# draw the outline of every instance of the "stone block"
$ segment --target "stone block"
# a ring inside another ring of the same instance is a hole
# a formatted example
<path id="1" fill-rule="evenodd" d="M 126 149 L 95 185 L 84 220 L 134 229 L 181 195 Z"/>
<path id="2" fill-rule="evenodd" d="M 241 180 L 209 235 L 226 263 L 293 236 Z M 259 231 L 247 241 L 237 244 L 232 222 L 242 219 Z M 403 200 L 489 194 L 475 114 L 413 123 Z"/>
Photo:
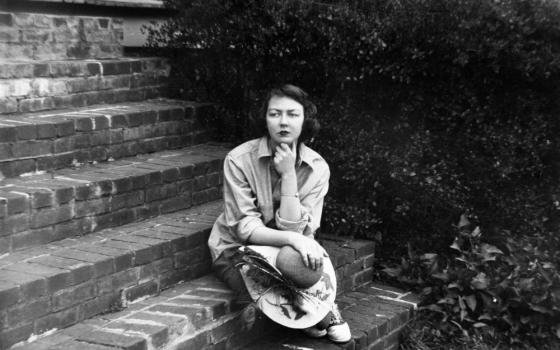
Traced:
<path id="1" fill-rule="evenodd" d="M 0 282 L 0 310 L 4 310 L 10 306 L 15 305 L 20 299 L 20 291 L 18 285 L 14 282 L 8 281 L 4 276 Z M 3 276 L 3 271 L 0 272 Z"/>
<path id="2" fill-rule="evenodd" d="M 126 300 L 131 302 L 140 298 L 150 295 L 156 294 L 159 290 L 158 284 L 154 281 L 148 281 L 148 282 L 124 289 L 124 293 Z"/>
<path id="3" fill-rule="evenodd" d="M 67 87 L 66 83 L 64 79 L 54 79 L 49 81 L 49 88 L 48 86 L 50 96 L 58 96 L 65 95 L 70 93 Z"/>
<path id="4" fill-rule="evenodd" d="M 5 26 L 1 32 L 0 30 L 0 43 L 16 43 L 20 42 L 21 35 L 19 30 L 14 28 L 5 28 Z"/>
<path id="5" fill-rule="evenodd" d="M 68 287 L 72 285 L 71 272 L 67 270 L 56 268 L 27 263 L 19 263 L 17 264 L 9 265 L 4 269 L 23 274 L 28 274 L 33 276 L 36 278 L 41 278 L 46 279 L 46 285 L 48 293 L 53 293 L 57 291 Z"/>
<path id="6" fill-rule="evenodd" d="M 9 98 L 0 98 L 0 114 L 13 113 L 17 112 L 18 108 L 18 104 L 16 99 L 8 97 Z"/>
<path id="7" fill-rule="evenodd" d="M 31 140 L 27 141 L 21 141 L 16 143 L 12 145 L 12 152 L 15 157 L 24 157 L 35 156 L 52 152 L 52 145 L 49 141 L 37 140 Z"/>
<path id="8" fill-rule="evenodd" d="M 18 140 L 31 140 L 37 138 L 37 129 L 36 125 L 32 124 L 22 124 L 24 125 L 20 125 L 16 126 L 15 131 Z"/>
<path id="9" fill-rule="evenodd" d="M 7 315 L 8 322 L 7 323 L 8 327 L 13 327 L 23 323 L 31 323 L 34 319 L 45 315 L 51 311 L 51 305 L 49 297 L 44 297 L 38 300 L 29 301 L 22 305 L 19 305 L 8 310 Z"/>
<path id="10" fill-rule="evenodd" d="M 22 76 L 27 77 L 49 77 L 50 75 L 50 69 L 48 64 L 46 63 L 37 63 L 32 65 L 27 65 L 23 66 L 26 68 L 30 68 L 32 69 L 32 73 L 23 74 Z"/>
<path id="11" fill-rule="evenodd" d="M 14 25 L 14 21 L 13 16 L 11 13 L 0 13 L 0 26 L 7 26 L 9 27 Z"/>
<path id="12" fill-rule="evenodd" d="M 7 202 L 4 198 L 0 197 L 0 219 L 6 217 L 7 215 Z"/>
<path id="13" fill-rule="evenodd" d="M 201 349 L 206 348 L 210 341 L 208 338 L 209 335 L 207 331 L 203 333 L 197 334 L 189 338 L 183 340 L 177 345 L 177 349 L 183 350 L 192 349 Z"/>
<path id="14" fill-rule="evenodd" d="M 66 57 L 73 59 L 84 59 L 93 57 L 97 57 L 94 55 L 92 55 L 91 51 L 92 47 L 91 43 L 83 41 L 77 41 L 66 45 Z"/>
<path id="15" fill-rule="evenodd" d="M 112 274 L 115 270 L 112 257 L 110 257 L 101 254 L 74 249 L 65 249 L 54 253 L 56 256 L 76 261 L 86 265 L 87 266 L 91 266 L 91 270 L 95 278 Z"/>
<path id="16" fill-rule="evenodd" d="M 144 203 L 144 191 L 133 191 L 135 192 L 126 193 L 119 195 L 113 197 L 112 202 L 112 210 L 118 210 L 124 208 L 131 208 L 135 207 Z"/>
<path id="17" fill-rule="evenodd" d="M 100 330 L 92 330 L 81 334 L 76 337 L 77 340 L 89 343 L 99 344 L 115 348 L 119 348 L 125 350 L 143 350 L 147 348 L 146 340 L 140 336 L 120 334 L 112 332 Z"/>
<path id="18" fill-rule="evenodd" d="M 78 40 L 79 40 L 79 33 L 66 27 L 61 27 L 63 28 L 55 28 L 52 32 L 52 40 L 53 42 L 62 43 L 72 42 Z"/>
<path id="19" fill-rule="evenodd" d="M 11 90 L 11 95 L 15 97 L 29 96 L 30 95 L 32 91 L 31 84 L 31 80 L 29 79 L 17 79 L 10 82 Z"/>
<path id="20" fill-rule="evenodd" d="M 40 157 L 37 161 L 37 170 L 49 170 L 65 168 L 72 166 L 74 159 L 74 151 L 69 153 L 56 155 L 54 156 L 46 156 Z"/>
<path id="21" fill-rule="evenodd" d="M 21 38 L 22 42 L 27 44 L 40 43 L 45 43 L 51 41 L 51 32 L 50 28 L 40 29 L 35 28 L 33 29 L 20 29 L 22 37 Z"/>
<path id="22" fill-rule="evenodd" d="M 176 183 L 170 183 L 172 184 L 167 184 L 156 186 L 151 187 L 146 189 L 146 199 L 145 197 L 146 202 L 150 202 L 167 198 L 177 195 L 176 188 Z"/>
<path id="23" fill-rule="evenodd" d="M 84 148 L 89 148 L 90 146 L 90 134 L 88 133 L 78 133 L 70 137 L 75 148 L 81 149 Z"/>
<path id="24" fill-rule="evenodd" d="M 41 97 L 48 96 L 50 92 L 49 85 L 49 79 L 45 78 L 36 78 L 38 79 L 33 79 L 31 82 L 31 87 L 33 92 L 33 96 L 39 96 Z"/>
<path id="25" fill-rule="evenodd" d="M 25 214 L 20 214 L 8 216 L 3 219 L 0 223 L 0 228 L 3 235 L 7 235 L 15 233 L 24 231 L 30 228 L 30 222 L 28 214 L 24 213 Z"/>
<path id="26" fill-rule="evenodd" d="M 8 143 L 0 143 L 0 159 L 2 160 L 9 159 L 13 157 L 12 149 L 12 145 Z M 6 165 L 9 165 L 9 163 L 6 163 Z M 6 174 L 3 175 L 7 176 Z"/>
<path id="27" fill-rule="evenodd" d="M 70 95 L 57 96 L 53 97 L 54 104 L 56 108 L 79 107 L 83 107 L 87 106 L 87 96 L 83 94 L 74 94 Z"/>
<path id="28" fill-rule="evenodd" d="M 54 191 L 47 189 L 29 189 L 31 196 L 31 208 L 34 209 L 53 206 L 54 202 Z"/>
<path id="29" fill-rule="evenodd" d="M 12 284 L 18 286 L 18 294 L 21 300 L 31 300 L 48 294 L 46 280 L 30 274 L 24 274 L 3 269 L 1 270 L 2 282 L 0 285 L 4 286 L 1 288 L 10 289 Z"/>
<path id="30" fill-rule="evenodd" d="M 84 301 L 91 299 L 96 296 L 96 292 L 95 283 L 90 281 L 90 282 L 83 283 L 64 290 L 60 291 L 56 293 L 52 296 L 52 307 L 53 311 L 57 311 L 62 310 L 75 305 L 80 304 Z"/>
<path id="31" fill-rule="evenodd" d="M 103 43 L 116 42 L 116 40 L 113 32 L 112 32 L 100 29 L 102 30 L 91 31 L 85 33 L 85 37 L 86 41 L 94 43 Z"/>
<path id="32" fill-rule="evenodd" d="M 62 205 L 62 206 L 51 208 L 45 209 L 41 209 L 32 214 L 30 222 L 32 228 L 36 228 L 48 226 L 52 225 L 72 219 L 74 215 L 74 208 L 70 205 Z"/>
<path id="33" fill-rule="evenodd" d="M 123 56 L 123 48 L 120 43 L 108 44 L 101 43 L 92 47 L 92 57 L 100 58 L 101 59 L 105 59 L 118 58 Z M 119 34 L 119 41 L 122 41 L 122 34 Z"/>
<path id="34" fill-rule="evenodd" d="M 67 116 L 74 119 L 75 129 L 77 131 L 92 131 L 94 128 L 94 120 L 91 118 L 84 117 L 83 115 L 69 115 Z"/>
<path id="35" fill-rule="evenodd" d="M 110 116 L 110 127 L 115 129 L 118 128 L 124 128 L 128 127 L 128 120 L 125 114 L 114 114 Z M 119 143 L 123 141 L 122 130 L 117 130 L 116 133 L 120 132 L 121 136 Z"/>
<path id="36" fill-rule="evenodd" d="M 25 193 L 4 192 L 0 194 L 0 198 L 3 198 L 7 205 L 7 214 L 10 215 L 27 212 L 29 209 L 30 196 Z"/>
<path id="37" fill-rule="evenodd" d="M 51 97 L 42 97 L 38 98 L 34 98 L 24 99 L 19 102 L 19 111 L 23 113 L 54 109 L 56 105 L 56 100 Z"/>
<path id="38" fill-rule="evenodd" d="M 91 223 L 86 220 L 86 219 L 76 219 L 61 223 L 53 225 L 52 230 L 53 241 L 57 241 L 78 236 L 78 235 L 90 233 L 92 230 Z"/>
<path id="39" fill-rule="evenodd" d="M 93 63 L 84 64 L 83 62 L 77 61 L 61 61 L 59 62 L 54 62 L 50 63 L 50 70 L 53 77 L 59 77 L 63 78 L 70 77 L 76 77 L 89 75 L 89 68 Z"/>
<path id="40" fill-rule="evenodd" d="M 87 69 L 88 75 L 95 76 L 101 74 L 102 69 L 102 65 L 100 62 L 97 62 L 93 63 L 87 63 L 86 67 Z"/>
<path id="41" fill-rule="evenodd" d="M 61 27 L 68 27 L 68 25 L 67 18 L 65 17 L 52 17 L 53 23 L 56 28 Z"/>
<path id="42" fill-rule="evenodd" d="M 64 328 L 71 325 L 76 323 L 79 319 L 79 306 L 78 306 L 55 313 L 52 313 L 46 316 L 39 318 L 34 321 L 34 330 L 35 334 L 40 334 L 55 328 L 59 329 Z"/>
<path id="43" fill-rule="evenodd" d="M 85 319 L 89 318 L 109 310 L 115 310 L 121 307 L 121 297 L 119 292 L 112 292 L 99 296 L 84 302 L 82 306 L 81 310 Z"/>
<path id="44" fill-rule="evenodd" d="M 124 332 L 130 331 L 135 334 L 142 334 L 146 338 L 148 338 L 148 340 L 154 348 L 163 348 L 167 344 L 169 337 L 169 330 L 167 327 L 159 325 L 141 324 L 129 322 L 125 320 L 110 323 L 103 328 L 113 329 Z"/>
<path id="45" fill-rule="evenodd" d="M 17 43 L 0 43 L 0 58 L 20 58 L 29 59 L 33 58 L 33 49 L 31 46 Z"/>
<path id="46" fill-rule="evenodd" d="M 133 128 L 128 128 L 124 129 L 123 133 L 124 141 L 138 140 L 144 137 L 144 129 L 140 127 L 131 127 Z"/>
<path id="47" fill-rule="evenodd" d="M 131 66 L 130 62 L 124 61 L 126 62 L 110 61 L 108 62 L 103 62 L 103 75 L 113 75 L 130 74 L 131 72 Z"/>
<path id="48" fill-rule="evenodd" d="M 0 332 L 0 348 L 7 349 L 16 343 L 26 340 L 33 331 L 33 324 L 29 323 L 30 324 L 25 324 L 14 328 L 2 330 Z"/>
<path id="49" fill-rule="evenodd" d="M 82 217 L 87 216 L 97 215 L 109 212 L 111 209 L 111 198 L 105 197 L 94 199 L 84 201 L 80 201 L 75 203 L 75 208 L 74 206 L 75 213 L 75 217 L 78 218 Z"/>
<path id="50" fill-rule="evenodd" d="M 42 14 L 23 13 L 19 12 L 17 13 L 13 13 L 13 17 L 17 26 L 22 27 L 50 28 L 52 24 L 52 20 L 50 16 Z"/>
<path id="51" fill-rule="evenodd" d="M 72 135 L 75 133 L 75 126 L 73 121 L 71 120 L 63 120 L 65 121 L 60 121 L 56 123 L 56 134 L 58 137 L 62 137 Z"/>
<path id="52" fill-rule="evenodd" d="M 100 88 L 100 79 L 97 77 L 86 77 L 84 78 L 80 78 L 68 79 L 66 82 L 66 86 L 68 93 L 76 93 L 96 90 Z"/>

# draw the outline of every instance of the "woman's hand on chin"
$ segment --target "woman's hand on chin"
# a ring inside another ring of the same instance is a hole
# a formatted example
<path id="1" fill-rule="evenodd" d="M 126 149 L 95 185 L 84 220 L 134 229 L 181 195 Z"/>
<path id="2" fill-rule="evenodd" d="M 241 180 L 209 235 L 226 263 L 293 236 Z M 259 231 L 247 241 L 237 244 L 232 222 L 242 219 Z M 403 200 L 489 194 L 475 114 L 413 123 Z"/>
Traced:
<path id="1" fill-rule="evenodd" d="M 287 175 L 291 173 L 295 174 L 296 148 L 296 143 L 294 142 L 291 148 L 286 144 L 282 143 L 276 147 L 276 149 L 273 160 L 276 171 L 281 175 Z"/>
<path id="2" fill-rule="evenodd" d="M 302 258 L 305 265 L 310 268 L 314 270 L 320 269 L 323 265 L 323 259 L 328 256 L 328 255 L 322 246 L 312 238 L 310 238 L 299 234 L 293 238 L 290 245 L 297 251 L 299 252 Z"/>

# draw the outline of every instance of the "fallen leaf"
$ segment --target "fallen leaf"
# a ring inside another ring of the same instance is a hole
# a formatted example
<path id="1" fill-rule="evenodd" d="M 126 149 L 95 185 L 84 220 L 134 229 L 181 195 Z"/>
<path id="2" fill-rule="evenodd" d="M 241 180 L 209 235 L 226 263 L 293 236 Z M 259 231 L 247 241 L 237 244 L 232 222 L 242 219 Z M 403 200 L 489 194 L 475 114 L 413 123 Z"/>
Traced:
<path id="1" fill-rule="evenodd" d="M 469 308 L 473 311 L 475 310 L 477 305 L 477 301 L 475 295 L 471 295 L 464 297 L 464 298 Z"/>

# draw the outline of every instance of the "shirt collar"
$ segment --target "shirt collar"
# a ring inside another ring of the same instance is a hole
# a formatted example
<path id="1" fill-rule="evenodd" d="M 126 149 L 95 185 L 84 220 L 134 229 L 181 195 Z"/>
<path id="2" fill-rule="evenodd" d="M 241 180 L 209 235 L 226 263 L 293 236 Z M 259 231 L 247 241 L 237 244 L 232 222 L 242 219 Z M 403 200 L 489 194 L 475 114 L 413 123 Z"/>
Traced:
<path id="1" fill-rule="evenodd" d="M 299 149 L 298 166 L 301 166 L 301 163 L 304 162 L 313 168 L 315 159 L 312 153 L 308 147 L 304 143 L 300 143 Z M 259 141 L 257 155 L 259 159 L 263 157 L 272 157 L 273 153 L 269 146 L 268 137 L 264 136 Z"/>

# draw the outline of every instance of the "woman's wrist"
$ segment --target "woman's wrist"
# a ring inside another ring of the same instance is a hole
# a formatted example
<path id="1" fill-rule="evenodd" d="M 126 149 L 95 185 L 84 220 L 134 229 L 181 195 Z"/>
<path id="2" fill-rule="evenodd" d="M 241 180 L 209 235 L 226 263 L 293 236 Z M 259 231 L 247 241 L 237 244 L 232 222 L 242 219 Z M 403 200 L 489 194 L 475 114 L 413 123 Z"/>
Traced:
<path id="1" fill-rule="evenodd" d="M 281 176 L 282 180 L 286 180 L 292 178 L 296 178 L 296 173 L 295 168 L 293 168 L 281 174 Z"/>
<path id="2" fill-rule="evenodd" d="M 288 245 L 293 246 L 291 247 L 296 248 L 297 245 L 302 236 L 296 232 L 291 231 L 291 233 L 289 236 L 288 241 Z"/>

